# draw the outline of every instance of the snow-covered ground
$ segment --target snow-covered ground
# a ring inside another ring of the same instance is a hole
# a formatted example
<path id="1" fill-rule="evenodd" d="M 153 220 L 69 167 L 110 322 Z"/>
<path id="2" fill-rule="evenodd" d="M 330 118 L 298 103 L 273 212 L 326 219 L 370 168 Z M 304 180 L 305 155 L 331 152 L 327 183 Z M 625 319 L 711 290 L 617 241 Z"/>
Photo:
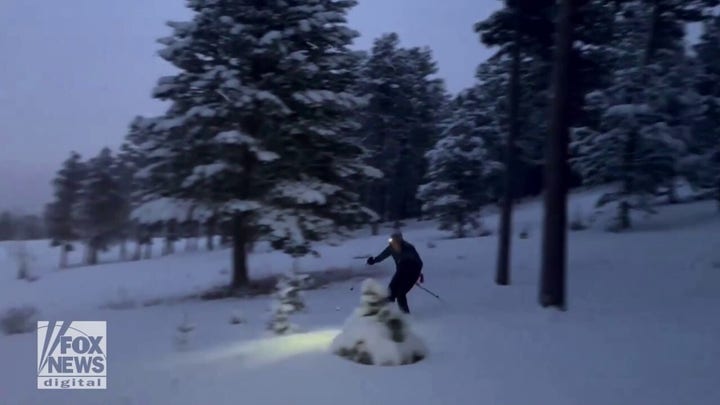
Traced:
<path id="1" fill-rule="evenodd" d="M 32 270 L 40 278 L 32 283 L 14 280 L 15 269 L 0 247 L 0 311 L 11 306 L 34 304 L 46 320 L 108 320 L 108 389 L 104 391 L 48 391 L 36 389 L 36 334 L 0 336 L 0 404 L 139 404 L 346 404 L 410 404 L 617 405 L 720 405 L 720 217 L 711 201 L 662 207 L 657 216 L 641 220 L 633 232 L 612 235 L 597 228 L 569 234 L 569 312 L 540 309 L 537 303 L 540 220 L 540 202 L 529 202 L 517 208 L 515 227 L 529 230 L 529 239 L 513 238 L 512 285 L 504 288 L 493 285 L 497 237 L 452 240 L 428 223 L 411 223 L 405 230 L 406 238 L 417 246 L 425 262 L 426 286 L 440 295 L 442 302 L 416 288 L 409 295 L 413 328 L 426 344 L 430 355 L 418 364 L 395 367 L 362 366 L 330 354 L 329 345 L 350 313 L 361 303 L 356 279 L 305 292 L 308 312 L 291 317 L 304 331 L 285 337 L 268 336 L 265 329 L 271 303 L 268 297 L 206 301 L 193 300 L 124 309 L 107 309 L 107 305 L 117 300 L 139 302 L 184 296 L 228 282 L 229 251 L 185 253 L 144 261 L 56 270 L 57 253 L 41 241 L 28 244 L 37 257 Z M 352 257 L 377 253 L 386 245 L 386 235 L 372 236 L 367 232 L 339 246 L 322 246 L 320 258 L 303 258 L 299 269 L 307 271 L 341 268 L 366 269 L 363 261 Z M 257 253 L 251 257 L 252 278 L 287 270 L 292 260 L 276 253 Z M 196 327 L 185 350 L 179 352 L 173 342 L 185 315 Z M 574 196 L 569 208 L 589 214 L 595 194 L 588 192 Z M 380 282 L 387 282 L 391 260 L 376 266 Z M 236 310 L 243 314 L 247 322 L 235 326 L 228 321 Z M 490 213 L 485 224 L 494 229 L 497 218 Z"/>

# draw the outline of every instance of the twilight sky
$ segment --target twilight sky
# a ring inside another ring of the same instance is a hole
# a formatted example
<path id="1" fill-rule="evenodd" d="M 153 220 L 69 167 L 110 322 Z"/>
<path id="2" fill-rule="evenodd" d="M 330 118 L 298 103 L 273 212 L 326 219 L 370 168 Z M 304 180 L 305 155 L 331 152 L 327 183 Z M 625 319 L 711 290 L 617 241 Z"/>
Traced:
<path id="1" fill-rule="evenodd" d="M 94 155 L 104 146 L 118 147 L 133 116 L 160 113 L 165 107 L 150 97 L 150 91 L 159 77 L 173 72 L 171 66 L 155 55 L 159 47 L 155 40 L 170 33 L 164 22 L 168 20 L 185 20 L 191 16 L 183 0 L 0 0 L 0 208 L 36 214 L 51 197 L 50 180 L 70 151 L 74 149 L 86 157 Z M 439 64 L 440 74 L 446 80 L 449 90 L 455 92 L 472 84 L 475 67 L 491 52 L 483 48 L 472 29 L 473 23 L 484 18 L 501 5 L 499 0 L 361 0 L 350 16 L 350 25 L 362 34 L 355 47 L 369 49 L 373 39 L 385 32 L 398 32 L 404 45 L 430 45 Z"/>

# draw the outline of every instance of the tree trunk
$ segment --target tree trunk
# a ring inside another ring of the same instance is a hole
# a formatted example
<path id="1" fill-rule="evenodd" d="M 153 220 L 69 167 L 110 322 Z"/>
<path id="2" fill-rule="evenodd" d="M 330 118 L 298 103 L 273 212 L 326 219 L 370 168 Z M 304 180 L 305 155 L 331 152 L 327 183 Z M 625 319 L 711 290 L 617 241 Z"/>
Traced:
<path id="1" fill-rule="evenodd" d="M 175 237 L 174 221 L 170 221 L 165 224 L 165 232 L 164 245 L 162 251 L 163 256 L 169 255 L 174 253 L 175 249 L 174 243 Z"/>
<path id="2" fill-rule="evenodd" d="M 512 53 L 511 75 L 509 85 L 509 129 L 505 151 L 505 162 L 504 185 L 499 232 L 499 243 L 495 282 L 499 285 L 508 285 L 510 281 L 510 265 L 512 222 L 512 216 L 514 193 L 513 183 L 515 142 L 518 136 L 520 120 L 519 114 L 520 94 L 520 65 L 521 61 L 519 25 L 516 23 Z M 519 13 L 516 9 L 514 13 Z"/>
<path id="3" fill-rule="evenodd" d="M 62 244 L 61 247 L 59 266 L 60 269 L 66 269 L 68 266 L 68 254 L 69 246 L 66 244 Z"/>
<path id="4" fill-rule="evenodd" d="M 233 267 L 232 288 L 235 289 L 246 285 L 249 280 L 247 262 L 247 240 L 245 219 L 242 214 L 234 214 L 232 220 L 233 263 Z"/>
<path id="5" fill-rule="evenodd" d="M 214 230 L 211 226 L 205 231 L 207 232 L 206 239 L 206 250 L 211 251 L 215 250 L 214 249 Z"/>
<path id="6" fill-rule="evenodd" d="M 127 241 L 126 239 L 122 239 L 120 243 L 120 247 L 119 260 L 123 262 L 127 260 Z"/>
<path id="7" fill-rule="evenodd" d="M 151 259 L 152 257 L 152 243 L 153 242 L 149 241 L 146 243 L 145 244 L 144 259 Z"/>
<path id="8" fill-rule="evenodd" d="M 371 232 L 373 236 L 377 236 L 379 233 L 380 222 L 373 222 L 371 225 Z"/>
<path id="9" fill-rule="evenodd" d="M 134 252 L 131 260 L 135 261 L 139 261 L 141 259 L 142 255 L 142 245 L 140 241 L 138 240 L 137 239 Z"/>
<path id="10" fill-rule="evenodd" d="M 566 306 L 567 220 L 568 144 L 569 140 L 569 82 L 568 76 L 572 43 L 572 26 L 571 17 L 573 10 L 573 0 L 560 0 L 556 34 L 555 59 L 552 79 L 554 96 L 552 106 L 550 132 L 546 152 L 545 174 L 544 179 L 545 184 L 544 231 L 542 245 L 542 261 L 540 299 L 540 305 L 544 307 L 553 306 L 565 311 Z"/>
<path id="11" fill-rule="evenodd" d="M 718 175 L 718 177 L 716 181 L 716 194 L 717 208 L 720 213 L 720 175 Z"/>
<path id="12" fill-rule="evenodd" d="M 677 192 L 676 182 L 676 178 L 674 176 L 668 186 L 668 203 L 671 204 L 678 204 L 679 202 L 679 198 Z"/>
<path id="13" fill-rule="evenodd" d="M 192 224 L 186 224 L 186 228 L 187 232 L 184 233 L 185 238 L 185 246 L 184 251 L 189 252 L 193 251 L 193 247 L 194 231 L 192 227 Z"/>
<path id="14" fill-rule="evenodd" d="M 85 261 L 86 265 L 96 265 L 98 262 L 98 250 L 96 246 L 91 242 L 86 245 L 86 254 Z"/>

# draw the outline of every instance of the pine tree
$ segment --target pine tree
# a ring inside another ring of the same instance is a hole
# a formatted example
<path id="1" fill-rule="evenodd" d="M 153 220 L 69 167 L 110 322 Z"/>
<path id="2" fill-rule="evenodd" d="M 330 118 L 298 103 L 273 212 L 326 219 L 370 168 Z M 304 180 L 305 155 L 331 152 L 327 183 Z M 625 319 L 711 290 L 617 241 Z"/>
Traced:
<path id="1" fill-rule="evenodd" d="M 294 313 L 304 310 L 306 307 L 302 293 L 308 276 L 297 272 L 297 261 L 295 261 L 292 270 L 287 274 L 282 275 L 278 280 L 276 287 L 275 300 L 273 307 L 273 315 L 268 325 L 268 329 L 277 334 L 287 334 L 297 328 L 289 322 L 289 316 Z"/>
<path id="2" fill-rule="evenodd" d="M 270 163 L 276 180 L 263 199 L 265 206 L 260 224 L 274 246 L 296 257 L 312 252 L 311 243 L 338 235 L 374 220 L 376 215 L 361 204 L 360 196 L 355 189 L 356 185 L 382 176 L 377 170 L 363 163 L 366 151 L 352 134 L 359 128 L 355 112 L 364 106 L 364 99 L 351 93 L 357 81 L 356 72 L 357 54 L 348 50 L 349 46 L 358 33 L 346 27 L 346 12 L 357 3 L 353 1 L 318 2 L 309 7 L 302 0 L 280 8 L 286 27 L 283 37 L 278 40 L 288 48 L 286 53 L 279 61 L 279 65 L 284 71 L 278 78 L 276 94 L 292 112 L 281 122 L 280 132 L 284 135 L 270 145 L 282 159 Z"/>
<path id="3" fill-rule="evenodd" d="M 696 80 L 695 87 L 700 94 L 703 106 L 701 115 L 693 129 L 692 136 L 689 146 L 692 161 L 688 163 L 687 171 L 695 175 L 691 182 L 701 188 L 715 188 L 715 197 L 720 211 L 720 15 L 706 20 L 700 41 L 695 47 L 700 73 Z"/>
<path id="4" fill-rule="evenodd" d="M 365 145 L 372 151 L 368 162 L 382 171 L 384 175 L 383 180 L 369 184 L 366 193 L 366 202 L 386 220 L 399 220 L 420 214 L 420 202 L 415 198 L 426 169 L 424 155 L 439 137 L 439 125 L 447 98 L 442 81 L 434 77 L 438 71 L 429 48 L 401 48 L 398 34 L 392 33 L 376 39 L 364 70 L 359 91 L 370 99 L 368 105 L 363 111 L 363 124 L 362 131 L 365 135 Z"/>
<path id="5" fill-rule="evenodd" d="M 113 170 L 114 166 L 114 158 L 109 148 L 104 148 L 98 155 L 87 163 L 86 171 L 78 201 L 75 207 L 79 233 L 86 245 L 85 264 L 93 265 L 98 263 L 98 253 L 107 249 L 111 243 L 118 240 L 118 233 L 125 221 L 125 204 L 121 186 Z"/>
<path id="6" fill-rule="evenodd" d="M 61 252 L 59 268 L 67 268 L 67 258 L 68 253 L 74 249 L 73 243 L 80 239 L 78 228 L 79 224 L 75 209 L 80 200 L 83 183 L 86 173 L 86 168 L 78 153 L 72 152 L 70 156 L 64 163 L 53 181 L 54 191 L 54 201 L 47 205 L 45 211 L 45 220 L 52 246 L 59 246 Z"/>
<path id="7" fill-rule="evenodd" d="M 13 217 L 11 213 L 7 211 L 3 211 L 0 215 L 0 241 L 6 241 L 14 239 L 17 235 L 17 227 L 16 222 Z"/>
<path id="8" fill-rule="evenodd" d="M 492 159 L 485 146 L 484 138 L 496 137 L 499 129 L 491 117 L 486 117 L 485 122 L 478 122 L 476 111 L 466 107 L 475 107 L 472 103 L 465 104 L 465 100 L 472 99 L 470 92 L 465 92 L 457 97 L 454 103 L 456 107 L 452 118 L 447 121 L 440 139 L 431 150 L 426 153 L 429 167 L 426 176 L 426 183 L 420 186 L 418 192 L 418 199 L 423 201 L 423 210 L 430 218 L 439 219 L 441 229 L 453 230 L 455 236 L 461 238 L 466 236 L 469 230 L 479 231 L 481 226 L 478 216 L 480 208 L 498 196 L 493 191 L 502 164 Z"/>
<path id="9" fill-rule="evenodd" d="M 609 88 L 588 94 L 587 109 L 597 117 L 594 125 L 577 129 L 574 135 L 573 148 L 575 152 L 574 165 L 582 174 L 586 185 L 619 181 L 620 188 L 601 197 L 599 207 L 609 203 L 617 204 L 618 213 L 612 228 L 620 230 L 631 227 L 630 209 L 637 209 L 652 212 L 652 199 L 660 187 L 674 180 L 685 145 L 684 140 L 690 116 L 682 117 L 681 110 L 690 111 L 695 107 L 693 97 L 681 97 L 680 90 L 686 85 L 681 81 L 672 84 L 672 76 L 681 77 L 676 74 L 683 63 L 681 43 L 669 41 L 660 44 L 656 39 L 661 31 L 654 31 L 657 8 L 646 8 L 644 3 L 628 1 L 618 12 L 613 34 L 617 45 L 613 51 L 615 68 Z"/>
<path id="10" fill-rule="evenodd" d="M 362 101 L 348 92 L 353 84 L 354 55 L 346 48 L 357 34 L 345 26 L 345 14 L 355 1 L 323 1 L 310 4 L 304 1 L 274 1 L 264 4 L 248 0 L 240 1 L 221 0 L 212 2 L 192 1 L 188 4 L 195 13 L 192 21 L 168 23 L 173 29 L 173 35 L 160 41 L 165 45 L 160 55 L 181 70 L 179 74 L 159 79 L 153 96 L 172 103 L 167 112 L 148 126 L 149 139 L 143 151 L 149 160 L 141 175 L 147 180 L 145 203 L 166 198 L 216 213 L 219 224 L 230 224 L 233 241 L 233 288 L 242 286 L 248 282 L 247 251 L 253 240 L 261 236 L 269 238 L 275 247 L 297 256 L 311 252 L 311 242 L 370 219 L 373 215 L 358 203 L 358 195 L 351 190 L 356 182 L 377 173 L 358 161 L 364 151 L 345 135 L 357 127 L 351 117 Z"/>

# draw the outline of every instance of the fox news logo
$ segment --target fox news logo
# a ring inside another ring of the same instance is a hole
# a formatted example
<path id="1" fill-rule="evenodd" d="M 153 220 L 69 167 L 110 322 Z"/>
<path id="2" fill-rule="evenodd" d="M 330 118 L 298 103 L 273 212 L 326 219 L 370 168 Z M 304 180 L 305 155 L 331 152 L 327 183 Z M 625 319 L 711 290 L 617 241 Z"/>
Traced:
<path id="1" fill-rule="evenodd" d="M 38 389 L 107 389 L 106 321 L 39 321 L 37 325 L 38 375 Z"/>

